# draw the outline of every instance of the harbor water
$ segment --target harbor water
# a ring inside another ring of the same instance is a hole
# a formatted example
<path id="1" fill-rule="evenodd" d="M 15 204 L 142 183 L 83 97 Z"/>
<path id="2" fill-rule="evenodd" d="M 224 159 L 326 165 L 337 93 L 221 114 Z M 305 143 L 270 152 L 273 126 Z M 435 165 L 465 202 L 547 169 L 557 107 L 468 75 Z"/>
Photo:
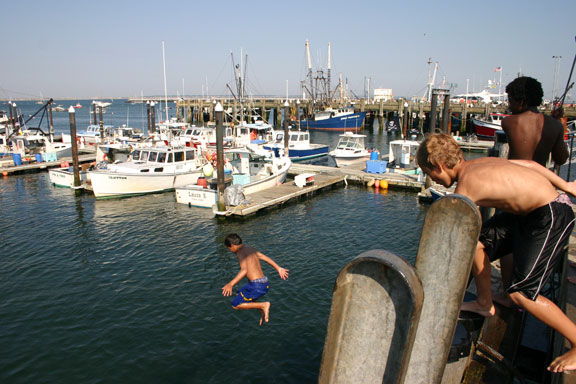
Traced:
<path id="1" fill-rule="evenodd" d="M 334 189 L 301 201 L 243 219 L 216 220 L 208 210 L 177 204 L 173 192 L 124 199 L 96 200 L 89 193 L 76 196 L 73 190 L 51 186 L 46 172 L 0 178 L 0 313 L 3 317 L 0 332 L 0 383 L 258 383 L 262 382 L 309 383 L 317 381 L 335 279 L 340 269 L 362 252 L 373 249 L 385 249 L 411 261 L 415 258 L 422 224 L 427 206 L 418 204 L 415 193 L 393 191 L 378 191 L 358 186 Z M 263 267 L 272 284 L 267 298 L 272 303 L 269 323 L 259 327 L 257 311 L 236 311 L 230 306 L 231 297 L 222 297 L 221 288 L 239 272 L 236 258 L 223 244 L 224 237 L 231 232 L 237 232 L 244 240 L 290 270 L 290 278 L 284 282 L 267 264 Z M 127 109 L 136 111 L 140 107 L 115 101 L 104 116 L 106 124 L 125 125 Z M 56 131 L 66 132 L 69 113 L 55 113 Z M 89 123 L 86 107 L 77 114 L 78 130 Z M 373 143 L 386 142 L 386 134 L 370 137 Z"/>

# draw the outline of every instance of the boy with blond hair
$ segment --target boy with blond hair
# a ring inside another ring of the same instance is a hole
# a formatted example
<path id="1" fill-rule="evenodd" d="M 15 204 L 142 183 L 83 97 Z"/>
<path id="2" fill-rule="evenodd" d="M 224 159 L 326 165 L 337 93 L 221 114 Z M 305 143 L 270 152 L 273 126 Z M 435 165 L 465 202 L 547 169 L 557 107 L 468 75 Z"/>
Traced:
<path id="1" fill-rule="evenodd" d="M 492 299 L 490 273 L 491 261 L 510 253 L 514 259 L 513 277 L 508 292 L 512 301 L 561 334 L 571 343 L 572 349 L 552 362 L 547 369 L 553 372 L 576 369 L 576 325 L 551 301 L 539 293 L 552 274 L 554 267 L 569 239 L 574 223 L 572 204 L 568 196 L 557 192 L 557 188 L 576 197 L 576 182 L 568 183 L 552 172 L 535 162 L 527 160 L 511 160 L 489 157 L 466 161 L 459 146 L 449 134 L 435 134 L 426 138 L 420 145 L 416 155 L 417 162 L 421 169 L 436 182 L 448 188 L 457 182 L 455 192 L 466 196 L 479 206 L 496 208 L 501 211 L 484 223 L 473 262 L 472 271 L 477 289 L 477 300 L 461 304 L 461 310 L 474 312 L 487 317 L 496 314 Z"/>

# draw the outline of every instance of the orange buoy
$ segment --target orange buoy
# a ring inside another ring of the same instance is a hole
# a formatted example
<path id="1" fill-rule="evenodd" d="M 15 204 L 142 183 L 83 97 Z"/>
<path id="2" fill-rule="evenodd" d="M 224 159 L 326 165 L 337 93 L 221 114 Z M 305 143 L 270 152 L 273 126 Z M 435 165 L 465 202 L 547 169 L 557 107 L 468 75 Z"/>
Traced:
<path id="1" fill-rule="evenodd" d="M 374 186 L 377 190 L 380 186 L 380 180 L 375 180 L 374 182 Z"/>
<path id="2" fill-rule="evenodd" d="M 7 175 L 8 177 L 8 172 L 7 171 L 3 171 L 2 175 L 6 177 Z"/>
<path id="3" fill-rule="evenodd" d="M 387 181 L 382 179 L 382 180 L 379 181 L 379 183 L 380 187 L 384 189 L 388 189 L 388 183 Z"/>

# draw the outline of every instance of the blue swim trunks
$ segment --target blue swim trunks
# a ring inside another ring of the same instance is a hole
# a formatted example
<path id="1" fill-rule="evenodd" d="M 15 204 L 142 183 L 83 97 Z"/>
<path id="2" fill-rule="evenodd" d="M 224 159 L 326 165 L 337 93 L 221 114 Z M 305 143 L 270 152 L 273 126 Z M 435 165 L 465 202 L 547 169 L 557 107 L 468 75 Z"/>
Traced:
<path id="1" fill-rule="evenodd" d="M 239 289 L 232 301 L 232 306 L 235 307 L 243 303 L 247 303 L 252 302 L 257 299 L 263 296 L 268 292 L 269 286 L 267 276 L 262 278 L 256 279 L 246 284 Z"/>

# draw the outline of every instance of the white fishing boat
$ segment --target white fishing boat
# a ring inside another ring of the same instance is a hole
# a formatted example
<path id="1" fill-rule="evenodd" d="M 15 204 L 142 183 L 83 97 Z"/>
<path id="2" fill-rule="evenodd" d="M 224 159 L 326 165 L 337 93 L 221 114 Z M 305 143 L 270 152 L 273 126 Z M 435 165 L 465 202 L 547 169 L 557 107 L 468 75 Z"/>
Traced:
<path id="1" fill-rule="evenodd" d="M 201 174 L 204 163 L 203 158 L 192 148 L 159 146 L 147 148 L 137 148 L 132 152 L 130 160 L 123 162 L 115 162 L 107 165 L 105 169 L 100 169 L 89 171 L 89 175 L 95 198 L 122 197 L 167 191 L 187 185 L 196 183 L 198 178 Z"/>
<path id="2" fill-rule="evenodd" d="M 109 163 L 128 161 L 130 157 L 133 148 L 130 144 L 114 143 L 112 144 L 101 145 L 97 146 L 96 159 L 95 163 L 89 163 L 81 164 L 79 171 L 80 187 L 84 187 L 84 184 L 90 180 L 89 170 L 106 168 Z M 73 166 L 65 164 L 60 168 L 53 168 L 49 169 L 49 179 L 52 184 L 59 187 L 74 188 L 74 171 Z"/>
<path id="3" fill-rule="evenodd" d="M 252 151 L 246 148 L 237 148 L 224 151 L 225 165 L 224 169 L 230 171 L 226 174 L 226 178 L 231 185 L 241 185 L 245 195 L 247 195 L 270 188 L 282 184 L 286 179 L 287 174 L 291 164 L 291 160 L 287 157 L 274 157 L 270 151 L 268 156 L 263 156 Z M 215 173 L 207 176 L 211 178 L 201 178 L 195 183 L 180 188 L 176 188 L 176 199 L 178 203 L 188 204 L 190 206 L 209 208 L 217 204 L 217 176 Z"/>
<path id="4" fill-rule="evenodd" d="M 356 162 L 368 160 L 370 156 L 370 151 L 365 148 L 365 141 L 366 135 L 349 132 L 340 135 L 339 141 L 335 149 L 329 153 L 334 159 L 338 167 L 341 167 L 356 163 Z"/>
<path id="5" fill-rule="evenodd" d="M 411 140 L 394 140 L 389 143 L 389 151 L 388 166 L 391 168 L 414 169 L 417 168 L 415 162 L 415 158 L 416 152 L 419 146 L 419 142 Z"/>

